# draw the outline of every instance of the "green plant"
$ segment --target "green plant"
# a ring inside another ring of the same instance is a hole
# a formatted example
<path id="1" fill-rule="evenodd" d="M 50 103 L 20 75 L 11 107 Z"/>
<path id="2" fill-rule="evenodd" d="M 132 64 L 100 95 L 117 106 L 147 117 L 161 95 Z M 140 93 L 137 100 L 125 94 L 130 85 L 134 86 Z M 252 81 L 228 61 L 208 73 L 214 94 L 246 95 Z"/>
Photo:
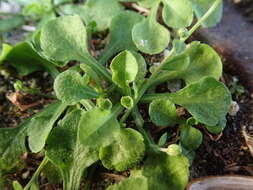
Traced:
<path id="1" fill-rule="evenodd" d="M 28 150 L 24 144 L 28 136 L 29 149 L 34 153 L 45 151 L 45 157 L 29 183 L 23 188 L 28 190 L 36 183 L 38 176 L 42 169 L 47 163 L 51 163 L 59 169 L 63 180 L 64 190 L 78 190 L 82 177 L 87 168 L 100 161 L 106 169 L 120 171 L 132 169 L 130 178 L 109 187 L 108 190 L 131 189 L 140 188 L 144 190 L 162 189 L 183 190 L 188 182 L 190 163 L 195 150 L 199 147 L 202 141 L 202 134 L 199 127 L 204 126 L 211 132 L 219 132 L 223 130 L 226 124 L 226 116 L 231 103 L 231 94 L 224 84 L 218 81 L 222 74 L 222 64 L 218 55 L 210 46 L 194 41 L 185 47 L 185 42 L 189 37 L 200 25 L 211 26 L 219 22 L 222 4 L 221 0 L 204 1 L 192 0 L 161 0 L 153 1 L 147 0 L 137 1 L 141 5 L 152 8 L 147 18 L 131 11 L 123 11 L 118 1 L 114 0 L 115 14 L 109 14 L 108 19 L 101 19 L 101 15 L 95 17 L 99 31 L 110 27 L 110 41 L 98 61 L 91 56 L 88 45 L 89 36 L 80 16 L 62 16 L 46 23 L 37 34 L 33 40 L 33 48 L 37 53 L 44 67 L 48 65 L 64 66 L 70 61 L 74 60 L 81 63 L 59 74 L 55 72 L 57 76 L 54 83 L 54 90 L 58 100 L 14 129 L 0 129 L 0 168 L 4 171 L 10 170 L 18 163 L 20 155 Z M 157 144 L 145 127 L 145 122 L 138 108 L 139 104 L 149 104 L 149 115 L 152 122 L 158 127 L 178 127 L 180 131 L 179 145 L 173 144 L 164 149 L 168 135 L 164 134 Z M 137 50 L 150 54 L 161 53 L 168 45 L 171 37 L 173 47 L 159 66 L 152 67 L 152 71 L 149 77 L 145 60 Z M 185 86 L 180 90 L 173 93 L 149 93 L 149 89 L 153 88 L 167 81 L 177 79 L 184 80 Z M 90 0 L 83 8 L 87 10 L 89 15 L 93 15 L 94 11 L 109 11 L 100 9 L 105 1 L 97 0 Z M 156 17 L 160 3 L 163 3 L 163 18 L 165 22 L 174 32 L 173 37 L 165 27 L 158 23 Z M 191 116 L 187 118 L 181 116 L 176 112 L 179 105 L 188 111 Z M 191 26 L 194 12 L 199 20 L 188 31 L 185 27 Z M 127 121 L 131 115 L 134 122 L 134 128 L 127 128 Z M 109 67 L 103 66 L 117 52 Z M 17 190 L 24 189 L 15 181 L 13 187 Z M 87 27 L 89 21 L 85 19 Z M 78 9 L 72 7 L 71 11 Z"/>

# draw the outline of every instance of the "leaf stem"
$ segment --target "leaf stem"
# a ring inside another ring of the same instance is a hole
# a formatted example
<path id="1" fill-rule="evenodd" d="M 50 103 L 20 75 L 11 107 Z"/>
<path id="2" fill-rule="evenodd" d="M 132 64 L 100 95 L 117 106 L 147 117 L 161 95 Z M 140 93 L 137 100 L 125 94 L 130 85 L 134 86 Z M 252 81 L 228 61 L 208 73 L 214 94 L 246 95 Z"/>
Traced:
<path id="1" fill-rule="evenodd" d="M 198 21 L 190 30 L 187 36 L 181 39 L 184 41 L 185 41 L 198 29 L 205 20 L 209 18 L 209 17 L 215 10 L 220 4 L 222 0 L 216 0 L 208 10 Z"/>
<path id="2" fill-rule="evenodd" d="M 48 158 L 45 156 L 44 158 L 37 169 L 28 183 L 24 188 L 24 190 L 29 190 L 29 189 L 33 182 L 39 175 L 42 170 L 47 163 L 48 162 Z"/>
<path id="3" fill-rule="evenodd" d="M 116 52 L 118 49 L 118 42 L 116 43 L 108 49 L 105 49 L 102 53 L 102 54 L 99 58 L 98 63 L 101 65 L 105 65 L 108 59 L 109 59 L 113 56 L 114 52 Z"/>
<path id="4" fill-rule="evenodd" d="M 111 73 L 105 68 L 107 67 L 104 67 L 98 63 L 96 59 L 91 56 L 84 56 L 80 57 L 81 60 L 80 61 L 87 64 L 90 67 L 96 72 L 98 72 L 98 74 L 101 74 L 107 81 L 112 82 L 112 80 Z"/>
<path id="5" fill-rule="evenodd" d="M 158 93 L 154 94 L 147 94 L 143 95 L 143 96 L 140 101 L 140 103 L 148 103 L 153 102 L 151 101 L 158 99 L 167 98 L 173 93 Z"/>
<path id="6" fill-rule="evenodd" d="M 135 121 L 136 125 L 136 126 L 141 134 L 142 134 L 146 142 L 148 142 L 149 145 L 155 144 L 153 140 L 147 132 L 143 129 L 144 121 L 138 109 L 137 108 L 136 106 L 133 110 L 132 115 Z"/>

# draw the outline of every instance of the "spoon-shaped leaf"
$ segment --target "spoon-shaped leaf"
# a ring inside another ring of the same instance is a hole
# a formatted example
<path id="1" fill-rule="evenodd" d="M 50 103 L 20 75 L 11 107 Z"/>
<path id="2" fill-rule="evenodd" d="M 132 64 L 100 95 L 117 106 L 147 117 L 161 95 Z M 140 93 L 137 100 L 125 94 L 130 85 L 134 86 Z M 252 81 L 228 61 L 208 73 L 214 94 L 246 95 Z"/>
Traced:
<path id="1" fill-rule="evenodd" d="M 158 126 L 167 126 L 174 125 L 178 120 L 179 119 L 176 112 L 176 107 L 170 100 L 166 99 L 158 99 L 153 101 L 152 101 L 149 107 L 149 114 L 152 121 L 152 122 Z"/>
<path id="2" fill-rule="evenodd" d="M 208 76 L 213 77 L 218 80 L 222 74 L 222 64 L 221 59 L 215 50 L 206 44 L 202 44 L 198 42 L 194 42 L 181 54 L 171 58 L 165 59 L 164 63 L 164 70 L 172 70 L 170 71 L 161 73 L 158 77 L 157 81 L 162 82 L 160 81 L 165 81 L 169 79 L 183 79 L 186 83 L 188 85 L 192 83 L 196 82 L 203 78 Z M 176 72 L 170 72 L 174 70 Z"/>
<path id="3" fill-rule="evenodd" d="M 51 134 L 48 139 L 48 145 L 46 149 L 46 155 L 52 163 L 58 167 L 61 171 L 64 183 L 64 189 L 69 190 L 78 190 L 80 185 L 81 178 L 85 169 L 98 160 L 98 154 L 97 150 L 89 147 L 80 143 L 79 136 L 79 123 L 82 112 L 81 110 L 74 110 L 65 116 L 64 119 L 59 122 L 59 126 L 53 129 Z"/>
<path id="4" fill-rule="evenodd" d="M 202 133 L 197 129 L 191 126 L 187 125 L 181 129 L 180 137 L 180 141 L 184 148 L 186 148 L 188 150 L 194 150 L 198 148 L 201 145 L 203 137 Z"/>
<path id="5" fill-rule="evenodd" d="M 119 14 L 112 19 L 110 30 L 110 39 L 109 43 L 106 47 L 99 60 L 100 64 L 105 64 L 108 59 L 112 56 L 118 52 L 128 49 L 129 50 L 137 50 L 137 49 L 132 39 L 132 29 L 134 25 L 138 23 L 144 19 L 144 17 L 139 14 L 136 13 L 131 11 L 124 11 Z"/>
<path id="6" fill-rule="evenodd" d="M 98 64 L 96 60 L 89 54 L 87 44 L 87 38 L 86 29 L 83 24 L 81 18 L 77 15 L 73 16 L 64 16 L 48 21 L 41 30 L 40 39 L 40 45 L 43 51 L 43 54 L 51 59 L 59 61 L 66 63 L 71 60 L 76 60 L 84 63 L 91 67 L 94 71 L 100 74 L 109 81 L 111 81 L 111 77 L 109 73 L 105 68 Z"/>
<path id="7" fill-rule="evenodd" d="M 189 84 L 197 81 L 206 76 L 211 76 L 217 79 L 217 80 L 221 77 L 222 73 L 222 64 L 221 59 L 215 50 L 209 46 L 205 44 L 201 44 L 197 42 L 193 42 L 190 47 L 186 50 L 185 54 L 189 56 L 190 58 L 190 64 L 185 71 L 181 73 L 181 78 L 185 80 L 187 84 Z"/>
<path id="8" fill-rule="evenodd" d="M 111 169 L 115 169 L 118 171 L 123 171 L 128 169 L 132 167 L 136 164 L 143 158 L 145 149 L 144 139 L 140 133 L 130 128 L 126 129 L 121 129 L 119 135 L 116 137 L 116 141 L 109 145 L 108 146 L 104 146 L 100 148 L 99 156 L 102 163 L 106 168 Z"/>
<path id="9" fill-rule="evenodd" d="M 54 83 L 54 89 L 56 93 L 56 95 L 58 99 L 63 101 L 64 103 L 69 105 L 73 105 L 83 99 L 88 99 L 97 97 L 98 95 L 94 90 L 87 86 L 86 87 L 85 81 L 79 73 L 75 71 L 71 70 L 68 70 L 64 72 L 60 74 L 59 74 Z"/>
<path id="10" fill-rule="evenodd" d="M 144 165 L 142 172 L 141 171 L 142 176 L 146 177 L 148 182 L 148 189 L 152 189 L 153 190 L 158 189 L 165 190 L 183 190 L 185 187 L 188 181 L 189 173 L 189 164 L 187 158 L 182 155 L 183 154 L 175 155 L 169 155 L 168 153 L 162 152 L 151 154 L 145 162 Z"/>
<path id="11" fill-rule="evenodd" d="M 50 105 L 34 116 L 31 120 L 29 124 L 28 132 L 28 136 L 29 148 L 30 148 L 32 152 L 36 153 L 40 151 L 44 148 L 46 141 L 55 123 L 66 108 L 68 106 L 61 102 L 57 102 L 55 103 Z"/>
<path id="12" fill-rule="evenodd" d="M 106 110 L 99 108 L 96 107 L 82 114 L 79 125 L 80 130 L 79 137 L 82 144 L 93 147 L 98 148 L 101 146 L 106 146 L 110 144 L 114 141 L 114 137 L 118 134 L 120 127 L 118 122 L 116 119 L 117 116 L 122 109 L 120 106 L 116 106 L 111 110 Z"/>
<path id="13" fill-rule="evenodd" d="M 146 19 L 139 23 L 134 26 L 132 32 L 132 37 L 135 44 L 138 49 L 143 52 L 149 54 L 156 54 L 161 52 L 168 46 L 170 39 L 170 35 L 168 30 L 163 26 L 150 17 L 151 18 Z"/>
<path id="14" fill-rule="evenodd" d="M 41 43 L 41 47 L 45 55 L 52 59 L 63 62 L 67 62 L 71 60 L 76 60 L 80 59 L 80 57 L 84 56 L 88 56 L 89 54 L 87 47 L 87 37 L 86 30 L 79 16 L 64 16 L 50 21 L 42 28 L 41 33 L 40 39 Z"/>
<path id="15" fill-rule="evenodd" d="M 4 61 L 6 61 L 14 67 L 20 75 L 24 76 L 36 71 L 46 70 L 49 71 L 55 78 L 58 73 L 54 66 L 55 65 L 57 65 L 57 63 L 49 61 L 44 58 L 36 52 L 30 43 L 26 42 L 23 42 L 19 43 L 13 47 L 9 45 L 5 44 L 3 46 L 2 54 L 0 58 L 0 64 Z"/>
<path id="16" fill-rule="evenodd" d="M 87 25 L 90 23 L 95 21 L 96 25 L 96 29 L 99 31 L 101 31 L 105 30 L 109 28 L 111 24 L 111 20 L 122 11 L 123 11 L 123 6 L 116 0 L 90 0 L 86 2 L 84 8 L 85 8 L 84 12 L 86 12 L 86 23 Z"/>
<path id="17" fill-rule="evenodd" d="M 133 82 L 135 79 L 137 75 L 138 71 L 138 64 L 136 59 L 134 55 L 129 51 L 123 51 L 114 58 L 110 66 L 112 73 L 112 78 L 113 82 L 119 86 L 121 88 L 125 89 L 129 88 L 129 83 Z"/>
<path id="18" fill-rule="evenodd" d="M 27 120 L 17 127 L 15 128 L 0 128 L 0 170 L 9 170 L 16 166 L 20 161 L 20 159 L 21 155 L 27 151 L 26 146 L 26 142 L 25 144 L 27 133 L 27 124 L 28 124 L 30 120 Z"/>
<path id="19" fill-rule="evenodd" d="M 231 95 L 229 91 L 225 85 L 212 77 L 207 77 L 202 79 L 198 82 L 191 84 L 179 91 L 168 95 L 169 99 L 174 103 L 180 105 L 188 110 L 196 120 L 209 126 L 216 126 L 220 122 L 221 118 L 225 118 L 231 104 Z"/>
<path id="20" fill-rule="evenodd" d="M 171 27 L 176 28 L 182 28 L 187 27 L 192 24 L 193 18 L 193 13 L 192 6 L 189 0 L 166 0 L 162 2 L 164 2 L 163 15 L 163 19 L 166 24 Z"/>
<path id="21" fill-rule="evenodd" d="M 111 26 L 111 20 L 122 11 L 123 11 L 123 6 L 116 0 L 105 0 L 107 1 L 101 0 L 88 0 L 84 5 L 82 4 L 67 4 L 60 7 L 60 11 L 65 14 L 70 15 L 76 14 L 80 16 L 85 22 L 87 27 L 93 23 L 95 23 L 95 31 L 103 31 L 107 29 Z"/>

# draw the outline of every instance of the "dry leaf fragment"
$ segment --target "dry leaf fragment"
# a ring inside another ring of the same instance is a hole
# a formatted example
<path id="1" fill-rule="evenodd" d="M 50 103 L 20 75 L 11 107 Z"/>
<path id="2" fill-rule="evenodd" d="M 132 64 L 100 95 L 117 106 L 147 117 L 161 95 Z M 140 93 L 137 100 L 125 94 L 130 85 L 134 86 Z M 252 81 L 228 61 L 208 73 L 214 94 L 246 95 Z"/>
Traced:
<path id="1" fill-rule="evenodd" d="M 242 134 L 245 140 L 245 142 L 247 146 L 248 147 L 252 157 L 253 157 L 253 137 L 252 137 L 248 134 L 246 130 L 246 126 L 243 126 L 242 129 Z"/>
<path id="2" fill-rule="evenodd" d="M 31 95 L 27 94 L 24 94 L 18 91 L 15 91 L 17 92 L 7 94 L 6 96 L 9 101 L 10 101 L 22 111 L 24 111 L 32 107 L 34 107 L 38 105 L 40 105 L 44 102 L 41 100 L 34 100 Z"/>

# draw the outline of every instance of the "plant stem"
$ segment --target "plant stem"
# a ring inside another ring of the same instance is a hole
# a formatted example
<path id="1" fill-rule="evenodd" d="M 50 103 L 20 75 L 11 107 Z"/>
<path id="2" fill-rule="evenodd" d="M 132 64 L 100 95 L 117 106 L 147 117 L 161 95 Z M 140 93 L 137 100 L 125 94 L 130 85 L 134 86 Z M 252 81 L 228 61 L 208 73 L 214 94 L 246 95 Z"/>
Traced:
<path id="1" fill-rule="evenodd" d="M 24 188 L 24 190 L 29 190 L 29 189 L 33 182 L 39 175 L 42 170 L 47 163 L 48 162 L 48 158 L 45 156 L 44 158 L 37 169 L 28 183 Z"/>
<path id="2" fill-rule="evenodd" d="M 144 121 L 140 113 L 137 108 L 136 106 L 133 110 L 132 115 L 135 121 L 136 125 L 136 126 L 141 134 L 142 134 L 144 138 L 148 143 L 149 145 L 154 144 L 155 144 L 153 140 L 145 130 L 143 129 Z"/>
<path id="3" fill-rule="evenodd" d="M 79 102 L 84 106 L 87 111 L 95 107 L 94 103 L 90 100 L 86 99 L 82 100 Z"/>
<path id="4" fill-rule="evenodd" d="M 96 72 L 98 72 L 98 74 L 101 74 L 104 78 L 105 79 L 110 82 L 112 82 L 112 80 L 111 73 L 106 69 L 107 68 L 103 66 L 98 63 L 96 59 L 91 56 L 83 56 L 79 58 L 82 59 L 78 61 L 85 63 L 90 67 Z"/>
<path id="5" fill-rule="evenodd" d="M 209 17 L 215 10 L 220 4 L 222 0 L 216 0 L 209 9 L 198 21 L 190 30 L 188 36 L 187 36 L 181 40 L 185 41 L 198 29 L 205 20 L 209 18 Z"/>
<path id="6" fill-rule="evenodd" d="M 140 101 L 140 103 L 148 103 L 153 102 L 151 101 L 158 99 L 167 98 L 173 93 L 158 93 L 154 94 L 147 94 L 143 95 L 143 96 Z"/>
<path id="7" fill-rule="evenodd" d="M 111 58 L 116 51 L 117 53 L 118 47 L 118 43 L 116 43 L 112 46 L 110 47 L 112 48 L 106 49 L 102 52 L 102 54 L 99 58 L 98 63 L 101 65 L 105 65 L 107 61 L 107 60 Z"/>

